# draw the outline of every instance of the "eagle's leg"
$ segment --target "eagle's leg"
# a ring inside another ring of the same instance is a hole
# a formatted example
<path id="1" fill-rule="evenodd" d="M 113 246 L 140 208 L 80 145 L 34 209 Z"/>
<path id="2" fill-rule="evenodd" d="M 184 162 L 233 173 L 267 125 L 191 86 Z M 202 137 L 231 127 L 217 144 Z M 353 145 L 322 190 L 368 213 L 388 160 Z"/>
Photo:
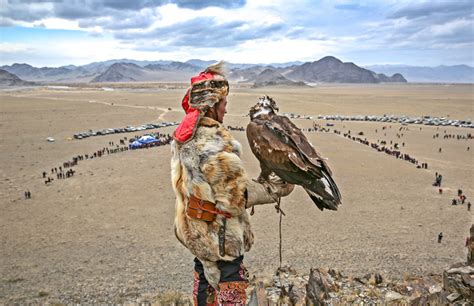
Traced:
<path id="1" fill-rule="evenodd" d="M 261 163 L 260 164 L 261 172 L 257 180 L 259 183 L 263 183 L 269 181 L 270 176 L 272 172 L 272 170 L 265 166 Z"/>

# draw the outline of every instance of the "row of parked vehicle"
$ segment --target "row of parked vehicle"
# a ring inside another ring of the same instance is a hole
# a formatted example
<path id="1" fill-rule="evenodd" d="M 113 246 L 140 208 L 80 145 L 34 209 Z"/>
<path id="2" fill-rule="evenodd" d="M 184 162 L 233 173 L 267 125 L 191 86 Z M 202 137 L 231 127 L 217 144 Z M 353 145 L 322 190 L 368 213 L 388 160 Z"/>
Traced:
<path id="1" fill-rule="evenodd" d="M 73 137 L 76 139 L 83 139 L 88 137 L 106 135 L 111 134 L 122 133 L 126 133 L 146 130 L 165 127 L 170 126 L 178 125 L 180 122 L 163 122 L 161 123 L 150 123 L 142 125 L 135 127 L 130 125 L 124 128 L 110 128 L 101 130 L 93 131 L 95 130 L 90 130 L 86 132 L 82 132 L 74 134 Z"/>
<path id="2" fill-rule="evenodd" d="M 316 116 L 300 115 L 292 113 L 285 114 L 290 118 L 315 120 L 314 119 L 330 120 L 339 121 L 371 121 L 392 123 L 411 124 L 419 124 L 437 126 L 451 126 L 469 128 L 474 128 L 474 124 L 471 119 L 461 120 L 457 120 L 449 119 L 445 117 L 434 117 L 430 116 L 414 117 L 410 117 L 406 115 L 385 115 L 381 116 L 369 115 L 358 115 L 354 116 L 342 115 L 320 115 Z"/>

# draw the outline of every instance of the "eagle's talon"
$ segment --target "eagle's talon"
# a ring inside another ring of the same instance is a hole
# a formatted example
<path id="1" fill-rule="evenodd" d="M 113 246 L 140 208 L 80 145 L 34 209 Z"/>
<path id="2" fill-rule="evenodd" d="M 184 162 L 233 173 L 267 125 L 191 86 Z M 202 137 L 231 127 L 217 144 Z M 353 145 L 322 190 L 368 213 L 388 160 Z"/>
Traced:
<path id="1" fill-rule="evenodd" d="M 263 176 L 259 175 L 260 176 L 256 179 L 258 183 L 263 184 L 267 182 L 267 181 Z"/>

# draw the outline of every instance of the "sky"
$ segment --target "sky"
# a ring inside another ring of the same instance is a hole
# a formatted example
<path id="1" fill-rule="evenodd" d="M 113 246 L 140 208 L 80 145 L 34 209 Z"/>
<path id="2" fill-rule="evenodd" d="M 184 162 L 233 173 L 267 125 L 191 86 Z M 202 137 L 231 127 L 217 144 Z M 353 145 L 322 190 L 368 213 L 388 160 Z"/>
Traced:
<path id="1" fill-rule="evenodd" d="M 314 61 L 328 55 L 335 56 L 345 62 L 353 62 L 360 66 L 379 64 L 399 64 L 417 66 L 429 66 L 467 64 L 474 67 L 474 0 L 406 1 L 384 0 L 377 1 L 323 0 L 246 0 L 77 0 L 0 0 L 0 66 L 15 63 L 27 63 L 37 67 L 57 67 L 70 64 L 79 65 L 112 59 L 159 60 L 185 61 L 190 59 L 213 60 L 224 60 L 234 63 L 280 63 L 296 61 Z"/>

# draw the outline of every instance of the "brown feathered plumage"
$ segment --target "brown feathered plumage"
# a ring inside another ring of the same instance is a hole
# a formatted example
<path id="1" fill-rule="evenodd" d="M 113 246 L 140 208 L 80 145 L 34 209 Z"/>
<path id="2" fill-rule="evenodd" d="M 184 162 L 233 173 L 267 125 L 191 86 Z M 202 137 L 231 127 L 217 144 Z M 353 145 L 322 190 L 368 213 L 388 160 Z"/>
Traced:
<path id="1" fill-rule="evenodd" d="M 250 109 L 251 122 L 247 125 L 247 137 L 252 151 L 259 161 L 262 172 L 259 177 L 259 181 L 266 181 L 272 172 L 288 183 L 302 186 L 319 209 L 325 209 L 336 210 L 341 203 L 341 195 L 337 186 L 332 177 L 332 173 L 326 162 L 316 151 L 299 128 L 285 116 L 277 115 L 278 107 L 272 98 L 266 96 L 259 99 L 258 103 Z"/>

